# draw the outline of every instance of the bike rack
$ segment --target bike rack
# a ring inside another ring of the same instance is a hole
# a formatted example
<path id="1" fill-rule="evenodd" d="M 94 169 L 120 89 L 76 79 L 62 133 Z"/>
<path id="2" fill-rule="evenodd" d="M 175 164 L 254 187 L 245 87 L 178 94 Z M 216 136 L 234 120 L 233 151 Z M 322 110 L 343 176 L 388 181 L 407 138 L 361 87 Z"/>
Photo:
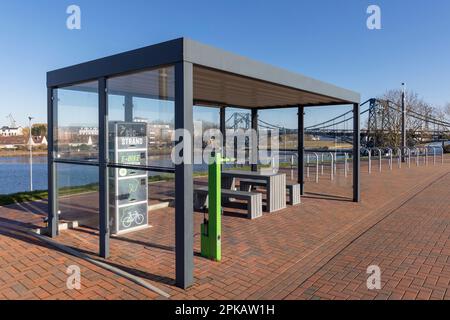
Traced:
<path id="1" fill-rule="evenodd" d="M 291 168 L 291 179 L 294 180 L 294 172 L 293 174 L 294 170 L 295 163 L 294 158 L 294 154 L 292 154 L 291 157 L 291 162 L 290 160 Z"/>
<path id="2" fill-rule="evenodd" d="M 433 151 L 433 164 L 435 167 L 436 163 L 436 148 L 434 147 L 432 147 Z"/>
<path id="3" fill-rule="evenodd" d="M 389 167 L 391 171 L 393 168 L 393 150 L 391 148 L 387 148 L 389 155 Z"/>
<path id="4" fill-rule="evenodd" d="M 307 174 L 307 178 L 311 177 L 310 176 L 309 163 L 310 159 L 309 154 L 306 154 L 306 160 Z"/>
<path id="5" fill-rule="evenodd" d="M 420 149 L 418 148 L 414 148 L 415 152 L 416 162 L 416 166 L 420 166 L 420 161 L 419 163 L 420 157 Z"/>
<path id="6" fill-rule="evenodd" d="M 371 150 L 368 148 L 361 148 L 361 151 L 363 151 L 363 150 L 368 152 L 368 174 L 371 174 Z"/>
<path id="7" fill-rule="evenodd" d="M 425 152 L 425 165 L 428 166 L 428 147 L 426 147 L 424 148 Z"/>
<path id="8" fill-rule="evenodd" d="M 411 166 L 411 149 L 410 149 L 407 147 L 403 147 L 402 149 L 402 153 L 405 148 L 408 152 L 408 168 L 412 167 Z"/>
<path id="9" fill-rule="evenodd" d="M 402 151 L 401 148 L 396 148 L 395 150 L 397 151 L 398 157 L 397 156 L 398 160 L 398 168 L 400 169 L 402 167 L 401 162 Z"/>
<path id="10" fill-rule="evenodd" d="M 324 173 L 324 164 L 323 166 L 324 160 L 324 153 L 321 153 L 321 175 L 325 174 Z"/>
<path id="11" fill-rule="evenodd" d="M 380 148 L 373 148 L 373 150 L 377 150 L 379 155 L 379 172 L 382 172 L 382 152 Z"/>
<path id="12" fill-rule="evenodd" d="M 333 173 L 334 167 L 333 158 L 333 154 L 334 153 L 330 152 L 329 153 L 331 157 L 331 160 L 330 167 L 331 174 L 330 174 L 332 182 L 334 179 L 334 171 Z"/>
<path id="13" fill-rule="evenodd" d="M 319 157 L 318 153 L 315 152 L 313 153 L 316 158 L 316 183 L 319 183 Z"/>
<path id="14" fill-rule="evenodd" d="M 344 176 L 347 177 L 348 175 L 348 153 L 344 153 Z"/>

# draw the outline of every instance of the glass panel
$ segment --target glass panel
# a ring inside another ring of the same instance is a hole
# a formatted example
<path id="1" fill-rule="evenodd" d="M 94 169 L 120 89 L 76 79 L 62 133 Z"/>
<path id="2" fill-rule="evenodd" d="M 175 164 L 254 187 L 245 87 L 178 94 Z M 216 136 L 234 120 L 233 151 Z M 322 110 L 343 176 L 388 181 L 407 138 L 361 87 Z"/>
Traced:
<path id="1" fill-rule="evenodd" d="M 110 215 L 112 222 L 111 230 L 114 235 L 141 229 L 147 227 L 149 222 L 148 211 L 155 205 L 171 202 L 173 198 L 173 174 L 158 173 L 147 171 L 144 167 L 153 166 L 170 168 L 174 167 L 171 160 L 172 143 L 174 131 L 174 67 L 167 67 L 108 79 L 108 97 L 109 125 L 108 143 L 110 164 L 117 166 L 109 169 L 109 192 Z M 137 168 L 131 169 L 123 165 L 130 165 Z"/>
<path id="2" fill-rule="evenodd" d="M 98 81 L 67 87 L 56 89 L 55 118 L 55 157 L 63 159 L 72 159 L 94 161 L 98 161 Z"/>
<path id="3" fill-rule="evenodd" d="M 93 228 L 98 228 L 99 214 L 99 188 L 98 179 L 99 169 L 95 166 L 57 163 L 56 168 L 57 174 L 58 206 L 61 221 L 77 221 L 82 225 Z"/>
<path id="4" fill-rule="evenodd" d="M 220 109 L 216 107 L 194 106 L 193 112 L 194 126 L 194 172 L 197 174 L 206 174 L 208 161 L 207 160 L 209 155 L 203 153 L 205 149 L 212 151 L 212 148 L 221 148 L 220 133 Z"/>
<path id="5" fill-rule="evenodd" d="M 172 167 L 171 153 L 174 130 L 174 67 L 167 67 L 108 79 L 109 140 L 110 163 L 119 164 L 130 164 L 147 166 Z M 130 158 L 119 157 L 115 152 L 120 149 L 125 151 L 128 147 L 136 152 L 141 152 L 142 160 L 129 162 Z"/>
<path id="6" fill-rule="evenodd" d="M 272 157 L 278 157 L 280 168 L 289 167 L 297 161 L 296 157 L 297 153 L 298 137 L 298 117 L 297 119 L 298 108 L 288 108 L 284 109 L 278 109 L 258 110 L 258 127 L 260 135 L 259 157 L 260 163 L 266 164 L 270 163 Z M 277 146 L 271 146 L 270 137 L 277 135 L 279 137 Z M 267 137 L 266 139 L 262 139 L 262 137 Z"/>
<path id="7" fill-rule="evenodd" d="M 251 128 L 251 111 L 246 109 L 230 108 L 226 108 L 225 116 L 226 136 L 226 156 L 229 158 L 237 159 L 234 164 L 230 163 L 223 166 L 226 168 L 238 168 L 246 170 L 250 170 L 249 161 L 249 137 L 244 134 Z"/>

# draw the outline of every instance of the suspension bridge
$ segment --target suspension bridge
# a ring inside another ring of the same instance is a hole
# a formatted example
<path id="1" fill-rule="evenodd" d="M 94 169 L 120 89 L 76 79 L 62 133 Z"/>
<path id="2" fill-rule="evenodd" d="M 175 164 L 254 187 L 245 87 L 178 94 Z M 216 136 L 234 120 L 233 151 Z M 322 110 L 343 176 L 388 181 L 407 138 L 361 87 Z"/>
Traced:
<path id="1" fill-rule="evenodd" d="M 368 114 L 366 126 L 361 128 L 361 143 L 363 147 L 371 147 L 398 144 L 402 130 L 400 118 L 402 112 L 401 107 L 392 101 L 372 98 L 361 104 L 361 115 Z M 406 129 L 406 133 L 408 145 L 412 146 L 425 143 L 441 142 L 450 140 L 450 123 L 429 114 L 423 114 L 406 107 L 406 115 L 408 122 Z M 305 134 L 321 138 L 332 139 L 342 142 L 352 143 L 353 127 L 352 129 L 353 115 L 353 111 L 348 111 L 325 121 L 305 127 Z M 237 129 L 239 128 L 247 130 L 251 128 L 251 117 L 249 113 L 234 112 L 226 121 L 227 128 Z M 282 126 L 258 119 L 258 127 L 269 130 L 279 130 L 280 135 L 297 133 L 297 129 L 287 128 Z"/>

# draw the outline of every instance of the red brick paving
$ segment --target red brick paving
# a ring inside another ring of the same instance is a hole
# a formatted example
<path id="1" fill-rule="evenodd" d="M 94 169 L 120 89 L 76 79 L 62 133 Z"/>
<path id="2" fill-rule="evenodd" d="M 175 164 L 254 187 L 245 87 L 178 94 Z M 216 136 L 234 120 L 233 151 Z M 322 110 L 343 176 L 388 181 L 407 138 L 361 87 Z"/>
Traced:
<path id="1" fill-rule="evenodd" d="M 450 299 L 450 226 L 450 163 L 444 164 L 389 170 L 384 165 L 382 174 L 374 169 L 370 178 L 363 168 L 362 181 L 362 203 L 355 204 L 346 200 L 351 194 L 351 174 L 347 179 L 340 175 L 332 183 L 325 174 L 318 185 L 310 181 L 306 188 L 309 193 L 303 200 L 303 204 L 252 221 L 245 219 L 242 210 L 226 209 L 223 219 L 223 262 L 217 263 L 199 257 L 199 226 L 202 220 L 202 213 L 195 213 L 195 285 L 186 291 L 174 287 L 174 211 L 169 208 L 150 213 L 149 217 L 152 228 L 112 239 L 109 263 L 137 275 L 171 294 L 173 299 Z M 45 203 L 32 203 L 0 208 L 0 298 L 5 299 L 155 299 L 158 295 L 131 282 L 84 261 L 60 252 L 12 228 L 12 223 L 23 229 L 43 224 L 39 213 L 45 212 Z M 87 228 L 63 232 L 57 240 L 66 245 L 81 248 L 95 257 L 98 247 L 97 231 Z M 82 291 L 66 290 L 66 266 L 77 263 L 82 268 Z M 366 287 L 366 268 L 373 264 L 379 265 L 382 272 L 382 291 L 369 291 Z"/>

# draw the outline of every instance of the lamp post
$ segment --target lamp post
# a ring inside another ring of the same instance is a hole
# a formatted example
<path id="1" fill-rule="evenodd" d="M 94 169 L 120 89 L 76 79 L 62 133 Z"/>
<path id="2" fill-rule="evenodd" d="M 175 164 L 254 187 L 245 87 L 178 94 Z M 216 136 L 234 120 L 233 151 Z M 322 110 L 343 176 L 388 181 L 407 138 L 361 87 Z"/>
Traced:
<path id="1" fill-rule="evenodd" d="M 405 83 L 402 83 L 401 110 L 402 111 L 401 118 L 401 147 L 399 147 L 403 150 L 405 150 L 406 146 L 406 116 L 405 97 Z M 402 156 L 402 162 L 405 162 L 405 158 L 403 153 Z"/>
<path id="2" fill-rule="evenodd" d="M 32 146 L 33 142 L 32 137 L 32 131 L 31 120 L 34 118 L 30 116 L 28 117 L 29 121 L 29 148 L 30 154 L 29 152 L 30 159 L 29 157 L 30 169 L 30 191 L 33 191 L 33 172 L 32 165 L 33 167 L 32 154 Z"/>

